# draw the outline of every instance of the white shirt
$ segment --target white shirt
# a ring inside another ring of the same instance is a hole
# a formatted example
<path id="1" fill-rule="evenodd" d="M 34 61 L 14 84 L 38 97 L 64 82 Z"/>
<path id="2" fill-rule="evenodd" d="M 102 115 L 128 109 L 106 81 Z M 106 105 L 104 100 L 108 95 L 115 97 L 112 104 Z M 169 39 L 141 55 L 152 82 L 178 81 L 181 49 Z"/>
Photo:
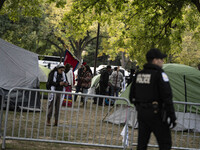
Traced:
<path id="1" fill-rule="evenodd" d="M 74 86 L 73 83 L 73 73 L 72 69 L 74 68 L 70 68 L 70 70 L 66 73 L 67 79 L 67 80 L 70 86 L 71 84 L 72 88 Z"/>

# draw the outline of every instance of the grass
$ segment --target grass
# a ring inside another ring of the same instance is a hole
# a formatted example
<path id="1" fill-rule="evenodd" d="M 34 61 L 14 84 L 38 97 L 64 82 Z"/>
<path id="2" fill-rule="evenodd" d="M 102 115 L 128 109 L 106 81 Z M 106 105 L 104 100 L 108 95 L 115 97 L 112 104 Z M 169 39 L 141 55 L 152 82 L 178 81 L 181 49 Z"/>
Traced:
<path id="1" fill-rule="evenodd" d="M 67 141 L 87 143 L 112 144 L 118 143 L 118 145 L 122 145 L 122 138 L 119 134 L 124 126 L 120 125 L 117 126 L 113 124 L 107 122 L 101 121 L 105 116 L 108 111 L 109 107 L 108 106 L 104 107 L 100 107 L 96 108 L 97 105 L 92 105 L 91 100 L 87 104 L 87 108 L 83 109 L 85 108 L 80 103 L 76 102 L 74 106 L 74 111 L 66 109 L 62 110 L 60 116 L 59 125 L 58 127 L 50 126 L 46 126 L 47 105 L 47 101 L 43 99 L 42 104 L 42 113 L 38 112 L 36 113 L 28 111 L 20 112 L 9 111 L 7 127 L 7 136 L 27 138 L 46 139 L 54 140 Z M 43 144 L 46 149 L 45 143 L 41 142 L 26 142 L 11 140 L 14 142 L 10 142 L 6 140 L 6 148 L 12 148 L 12 143 L 14 143 L 16 149 L 16 145 L 19 145 L 19 148 L 23 143 L 28 146 L 32 149 L 39 146 L 39 149 L 43 149 Z M 62 147 L 64 144 L 55 144 L 55 147 Z M 70 147 L 77 149 L 77 145 L 74 146 L 70 145 Z M 50 149 L 52 149 L 54 144 L 51 143 Z M 52 118 L 52 125 L 54 122 L 54 118 Z M 64 148 L 65 147 L 70 144 L 65 144 Z M 82 148 L 86 146 L 80 146 Z M 97 118 L 95 121 L 95 116 Z M 25 146 L 22 147 L 26 148 Z M 5 111 L 4 114 L 5 117 Z M 97 148 L 100 149 L 100 147 Z"/>

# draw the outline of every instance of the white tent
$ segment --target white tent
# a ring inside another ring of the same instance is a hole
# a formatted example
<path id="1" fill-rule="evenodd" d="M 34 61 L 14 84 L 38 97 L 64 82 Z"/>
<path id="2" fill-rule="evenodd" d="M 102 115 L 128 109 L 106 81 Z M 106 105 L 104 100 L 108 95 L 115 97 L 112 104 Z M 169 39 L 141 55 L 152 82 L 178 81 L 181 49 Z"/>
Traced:
<path id="1" fill-rule="evenodd" d="M 13 87 L 23 87 L 34 88 L 38 87 L 38 78 L 39 74 L 38 59 L 38 55 L 34 53 L 14 45 L 1 39 L 0 40 L 0 78 L 0 88 L 2 88 L 8 90 L 12 88 Z"/>

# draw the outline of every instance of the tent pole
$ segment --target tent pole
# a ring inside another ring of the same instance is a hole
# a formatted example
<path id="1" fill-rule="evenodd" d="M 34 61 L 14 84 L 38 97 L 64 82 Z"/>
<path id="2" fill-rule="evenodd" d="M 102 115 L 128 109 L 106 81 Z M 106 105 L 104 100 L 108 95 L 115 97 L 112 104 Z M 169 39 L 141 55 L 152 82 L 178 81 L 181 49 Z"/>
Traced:
<path id="1" fill-rule="evenodd" d="M 107 116 L 109 112 L 107 112 L 105 116 L 102 120 L 103 122 L 104 120 Z M 114 107 L 114 105 L 113 105 L 110 110 L 111 111 Z"/>
<path id="2" fill-rule="evenodd" d="M 96 73 L 97 59 L 98 54 L 99 40 L 100 28 L 100 24 L 98 21 L 97 35 L 96 49 L 95 54 L 95 58 L 94 71 L 94 75 L 95 77 Z"/>
<path id="3" fill-rule="evenodd" d="M 185 95 L 185 102 L 187 102 L 187 92 L 186 81 L 185 74 L 184 76 L 184 83 Z M 185 112 L 187 112 L 187 105 L 185 105 Z"/>

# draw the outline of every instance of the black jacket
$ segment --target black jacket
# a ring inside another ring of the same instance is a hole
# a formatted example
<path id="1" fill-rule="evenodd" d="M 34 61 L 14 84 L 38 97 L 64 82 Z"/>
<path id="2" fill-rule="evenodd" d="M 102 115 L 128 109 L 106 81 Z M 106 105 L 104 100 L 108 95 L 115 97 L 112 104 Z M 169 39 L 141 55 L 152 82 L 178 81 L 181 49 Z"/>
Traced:
<path id="1" fill-rule="evenodd" d="M 55 90 L 60 91 L 64 90 L 63 89 L 63 86 L 59 85 L 61 84 L 59 83 L 64 81 L 63 76 L 62 74 L 57 73 L 57 75 L 56 82 L 53 81 L 54 76 L 54 72 L 49 75 L 50 80 L 49 78 L 50 82 L 50 86 L 55 86 Z"/>
<path id="2" fill-rule="evenodd" d="M 152 103 L 153 101 L 157 101 L 161 107 L 164 104 L 166 107 L 168 112 L 173 113 L 174 113 L 174 109 L 172 99 L 172 91 L 170 85 L 169 80 L 167 76 L 164 72 L 159 66 L 152 64 L 145 64 L 143 70 L 137 73 L 136 73 L 135 77 L 134 77 L 129 96 L 131 103 L 133 103 L 136 105 L 140 103 Z"/>
<path id="3" fill-rule="evenodd" d="M 100 82 L 99 82 L 101 87 L 107 88 L 109 80 L 109 75 L 110 75 L 108 71 L 106 70 L 104 70 L 101 74 L 100 78 Z"/>

